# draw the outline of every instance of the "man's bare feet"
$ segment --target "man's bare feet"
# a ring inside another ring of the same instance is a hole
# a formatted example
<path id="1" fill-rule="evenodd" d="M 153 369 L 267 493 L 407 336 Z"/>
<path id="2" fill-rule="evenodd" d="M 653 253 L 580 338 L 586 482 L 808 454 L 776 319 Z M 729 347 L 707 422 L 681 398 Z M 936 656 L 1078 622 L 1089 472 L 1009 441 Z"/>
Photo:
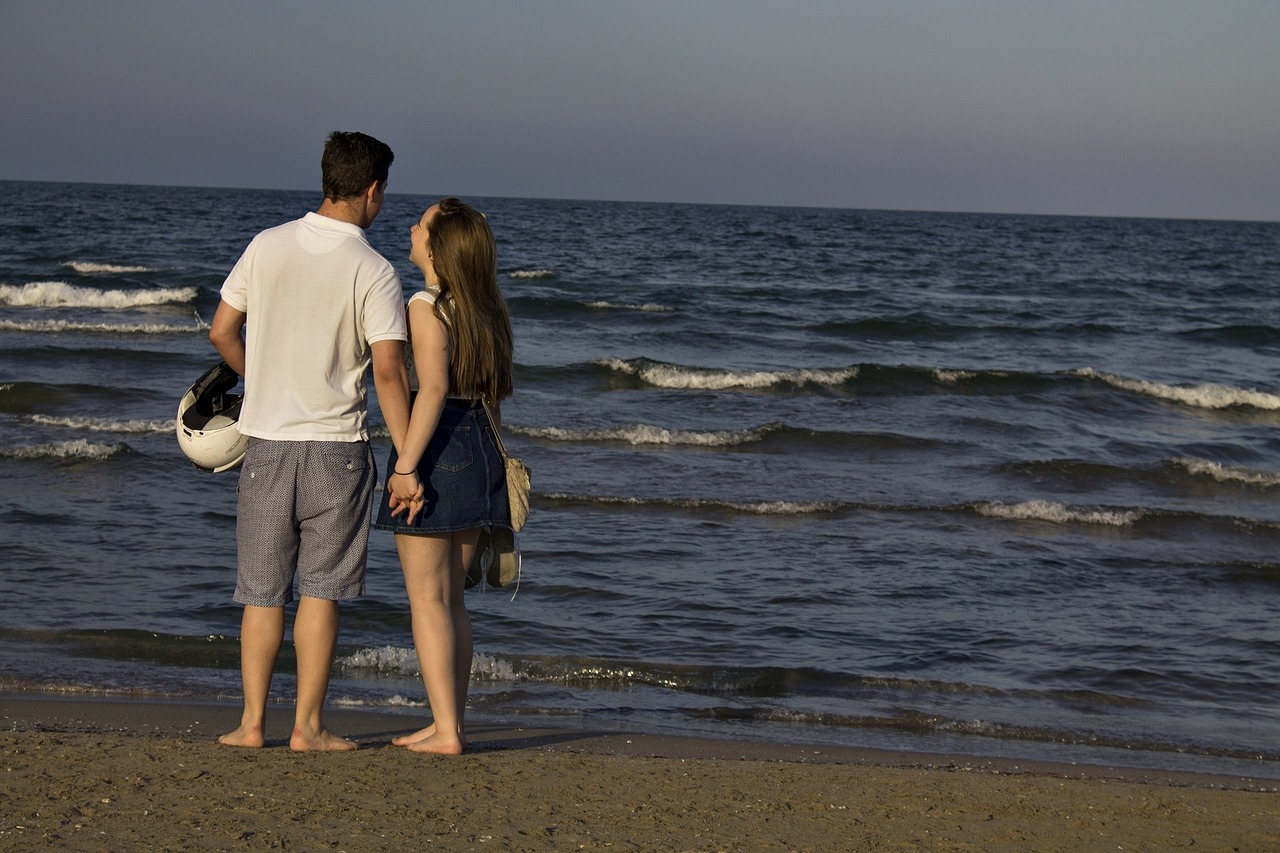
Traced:
<path id="1" fill-rule="evenodd" d="M 457 735 L 450 737 L 443 733 L 437 733 L 427 737 L 413 742 L 407 745 L 408 749 L 416 752 L 446 755 L 461 755 L 465 748 L 465 740 Z"/>
<path id="2" fill-rule="evenodd" d="M 265 744 L 265 736 L 261 726 L 247 726 L 243 724 L 234 731 L 219 737 L 219 743 L 230 746 L 248 748 L 262 748 Z"/>
<path id="3" fill-rule="evenodd" d="M 304 734 L 299 728 L 295 728 L 290 740 L 290 749 L 294 751 L 347 751 L 356 750 L 359 746 L 354 742 L 340 737 L 326 730 L 322 730 L 313 735 Z"/>

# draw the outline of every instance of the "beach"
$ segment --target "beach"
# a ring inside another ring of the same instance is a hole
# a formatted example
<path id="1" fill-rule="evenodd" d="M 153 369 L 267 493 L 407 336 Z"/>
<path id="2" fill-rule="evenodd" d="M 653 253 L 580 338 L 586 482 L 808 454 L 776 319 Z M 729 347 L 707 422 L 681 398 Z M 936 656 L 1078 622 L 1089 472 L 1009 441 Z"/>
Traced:
<path id="1" fill-rule="evenodd" d="M 351 753 L 297 754 L 287 748 L 291 709 L 283 705 L 270 709 L 267 749 L 243 750 L 220 746 L 215 735 L 234 726 L 240 709 L 232 705 L 6 695 L 0 702 L 0 850 L 451 850 L 822 851 L 849 850 L 1263 850 L 1280 848 L 1280 794 L 1273 780 L 985 759 L 971 757 L 665 737 L 621 732 L 475 725 L 468 754 L 454 758 L 422 756 L 389 746 L 390 737 L 412 729 L 414 719 L 377 712 L 330 710 L 327 723 L 362 747 Z"/>

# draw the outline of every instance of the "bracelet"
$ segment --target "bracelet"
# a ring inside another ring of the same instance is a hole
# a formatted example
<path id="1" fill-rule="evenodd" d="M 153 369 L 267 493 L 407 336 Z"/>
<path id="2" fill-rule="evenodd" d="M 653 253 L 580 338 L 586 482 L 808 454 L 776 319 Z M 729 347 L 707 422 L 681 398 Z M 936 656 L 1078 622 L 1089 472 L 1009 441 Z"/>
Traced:
<path id="1" fill-rule="evenodd" d="M 403 476 L 407 476 L 411 474 L 417 475 L 416 469 L 412 471 L 408 472 L 401 472 L 393 468 L 393 473 L 397 475 Z"/>

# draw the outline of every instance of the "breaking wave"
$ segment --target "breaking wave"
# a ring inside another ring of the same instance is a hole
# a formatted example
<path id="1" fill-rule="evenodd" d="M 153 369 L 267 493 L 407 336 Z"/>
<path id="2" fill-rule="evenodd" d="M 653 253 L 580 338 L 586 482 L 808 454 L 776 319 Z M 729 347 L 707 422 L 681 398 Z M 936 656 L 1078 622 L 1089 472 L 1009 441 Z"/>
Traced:
<path id="1" fill-rule="evenodd" d="M 21 307 L 47 308 L 52 307 L 76 307 L 113 310 L 118 310 L 166 304 L 193 302 L 200 291 L 195 287 L 149 289 L 107 290 L 70 285 L 64 282 L 46 282 L 34 282 L 19 286 L 6 285 L 0 286 L 0 304 Z"/>
<path id="2" fill-rule="evenodd" d="M 1249 407 L 1271 411 L 1280 410 L 1280 395 L 1214 383 L 1191 385 L 1171 385 L 1155 382 L 1128 378 L 1095 370 L 1091 368 L 1083 368 L 1067 372 L 1071 375 L 1097 380 L 1116 388 L 1159 399 L 1199 408 L 1212 409 L 1222 409 L 1234 407 Z"/>
<path id="3" fill-rule="evenodd" d="M 536 428 L 510 427 L 511 432 L 543 440 L 563 442 L 599 442 L 616 441 L 638 446 L 657 445 L 709 447 L 728 447 L 757 442 L 782 426 L 771 425 L 738 431 L 691 431 L 666 429 L 661 427 L 638 424 L 624 427 L 574 430 L 554 427 Z"/>
<path id="4" fill-rule="evenodd" d="M 653 362 L 646 359 L 631 360 L 605 359 L 597 363 L 619 373 L 634 376 L 653 386 L 670 389 L 709 390 L 723 390 L 736 388 L 761 389 L 812 384 L 834 386 L 845 383 L 858 375 L 859 367 L 816 369 L 799 369 L 776 371 L 740 371 L 710 368 L 699 368 Z"/>
<path id="5" fill-rule="evenodd" d="M 80 273 L 88 275 L 95 274 L 122 274 L 155 272 L 156 270 L 143 266 L 120 265 L 104 263 L 73 261 L 62 264 Z"/>
<path id="6" fill-rule="evenodd" d="M 83 332 L 130 335 L 135 334 L 153 335 L 166 334 L 188 334 L 202 331 L 201 325 L 185 326 L 152 323 L 134 324 L 98 323 L 63 320 L 48 320 L 24 321 L 0 320 L 0 330 L 7 331 L 52 333 L 67 332 Z"/>
<path id="7" fill-rule="evenodd" d="M 130 452 L 126 444 L 95 444 L 83 439 L 70 441 L 42 444 L 0 450 L 0 457 L 21 460 L 47 459 L 100 461 Z"/>
<path id="8" fill-rule="evenodd" d="M 129 434 L 166 434 L 173 433 L 175 429 L 174 419 L 149 421 L 139 420 L 122 421 L 107 419 L 76 417 L 56 417 L 41 415 L 36 415 L 31 418 L 34 423 L 49 426 L 57 426 L 94 432 L 105 432 Z"/>
<path id="9" fill-rule="evenodd" d="M 613 303 L 605 301 L 588 302 L 588 307 L 596 309 L 609 310 L 621 310 L 654 313 L 666 313 L 673 312 L 675 309 L 671 307 L 654 303 L 637 304 Z"/>
<path id="10" fill-rule="evenodd" d="M 1225 466 L 1219 463 L 1191 458 L 1180 457 L 1172 460 L 1172 464 L 1182 468 L 1192 475 L 1205 476 L 1222 483 L 1238 483 L 1268 488 L 1280 486 L 1280 473 L 1256 471 L 1241 467 Z"/>
<path id="11" fill-rule="evenodd" d="M 1040 500 L 1033 500 L 1011 504 L 996 502 L 975 504 L 974 509 L 981 515 L 993 518 L 1016 520 L 1030 520 L 1057 523 L 1082 523 L 1122 527 L 1131 525 L 1145 514 L 1140 510 L 1127 509 L 1123 510 L 1087 508 L 1073 508 L 1057 502 Z"/>
<path id="12" fill-rule="evenodd" d="M 1073 507 L 1053 501 L 1035 500 L 1013 503 L 980 501 L 949 505 L 895 505 L 859 502 L 831 501 L 764 501 L 712 499 L 695 497 L 641 497 L 597 496 L 563 493 L 538 494 L 539 500 L 550 503 L 585 504 L 606 507 L 624 507 L 669 510 L 724 512 L 768 516 L 797 516 L 834 515 L 855 512 L 894 513 L 942 513 L 975 514 L 989 518 L 1013 521 L 1035 521 L 1059 524 L 1086 524 L 1116 527 L 1128 527 L 1154 513 L 1158 515 L 1163 511 L 1134 508 L 1105 508 Z"/>

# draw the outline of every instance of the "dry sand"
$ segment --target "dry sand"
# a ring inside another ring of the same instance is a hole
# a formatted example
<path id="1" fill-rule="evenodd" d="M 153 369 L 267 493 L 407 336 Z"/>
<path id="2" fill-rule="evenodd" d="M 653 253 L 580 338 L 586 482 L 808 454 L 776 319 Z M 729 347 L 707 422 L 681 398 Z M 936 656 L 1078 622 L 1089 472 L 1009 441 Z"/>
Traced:
<path id="1" fill-rule="evenodd" d="M 287 747 L 289 709 L 272 709 L 266 750 L 240 750 L 217 745 L 216 735 L 235 726 L 239 709 L 230 706 L 56 699 L 0 695 L 0 851 L 52 849 L 95 851 L 171 850 L 802 851 L 909 850 L 1039 851 L 1280 850 L 1280 782 L 1259 780 L 898 753 L 712 741 L 568 730 L 474 727 L 469 754 L 452 759 L 414 754 L 388 745 L 389 737 L 413 729 L 417 719 L 335 710 L 327 715 L 330 728 L 361 743 L 360 751 L 338 754 L 294 754 Z"/>

